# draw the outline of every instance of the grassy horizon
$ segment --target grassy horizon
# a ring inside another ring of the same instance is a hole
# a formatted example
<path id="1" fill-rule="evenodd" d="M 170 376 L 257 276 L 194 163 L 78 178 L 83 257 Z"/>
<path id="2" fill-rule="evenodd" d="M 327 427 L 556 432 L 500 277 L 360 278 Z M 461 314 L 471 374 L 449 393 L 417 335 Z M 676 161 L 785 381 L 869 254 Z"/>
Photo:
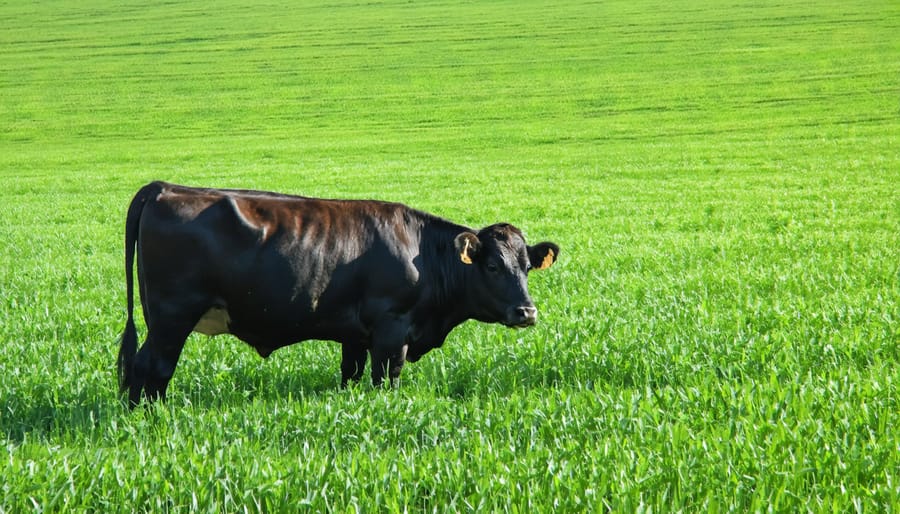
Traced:
<path id="1" fill-rule="evenodd" d="M 890 2 L 696 2 L 569 2 L 551 8 L 538 2 L 331 2 L 251 6 L 238 2 L 111 3 L 0 5 L 0 332 L 0 428 L 7 454 L 0 462 L 0 512 L 45 511 L 171 512 L 392 511 L 894 511 L 900 507 L 898 384 L 900 380 L 900 99 L 900 6 Z M 533 329 L 518 331 L 470 322 L 453 331 L 444 346 L 405 368 L 399 390 L 339 389 L 339 347 L 315 340 L 280 350 L 265 361 L 232 337 L 190 337 L 170 388 L 170 403 L 127 413 L 115 397 L 116 339 L 124 324 L 123 227 L 126 206 L 141 185 L 155 179 L 214 187 L 255 188 L 322 197 L 376 198 L 403 202 L 475 228 L 504 220 L 522 228 L 530 241 L 553 240 L 563 248 L 558 264 L 531 277 L 530 291 L 542 315 Z"/>

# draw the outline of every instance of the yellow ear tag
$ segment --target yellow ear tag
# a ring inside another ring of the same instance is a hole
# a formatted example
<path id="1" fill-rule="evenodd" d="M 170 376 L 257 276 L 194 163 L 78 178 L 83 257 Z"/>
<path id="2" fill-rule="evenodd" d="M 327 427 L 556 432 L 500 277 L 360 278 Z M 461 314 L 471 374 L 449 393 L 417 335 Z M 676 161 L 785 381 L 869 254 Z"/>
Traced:
<path id="1" fill-rule="evenodd" d="M 544 258 L 541 265 L 536 269 L 541 270 L 545 269 L 549 267 L 553 264 L 554 260 L 555 253 L 552 249 L 548 249 L 547 254 Z"/>
<path id="2" fill-rule="evenodd" d="M 472 264 L 472 261 L 468 254 L 468 250 L 470 245 L 470 240 L 466 238 L 464 248 L 460 254 L 460 258 L 463 263 L 468 264 Z"/>

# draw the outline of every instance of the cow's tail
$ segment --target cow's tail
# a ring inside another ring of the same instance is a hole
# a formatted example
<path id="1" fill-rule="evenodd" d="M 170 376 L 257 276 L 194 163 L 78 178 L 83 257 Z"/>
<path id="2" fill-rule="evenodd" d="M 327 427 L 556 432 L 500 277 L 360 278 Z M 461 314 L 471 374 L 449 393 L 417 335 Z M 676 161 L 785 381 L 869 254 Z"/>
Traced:
<path id="1" fill-rule="evenodd" d="M 120 345 L 117 363 L 117 370 L 120 394 L 125 395 L 130 387 L 133 363 L 137 350 L 137 333 L 134 320 L 134 283 L 133 272 L 137 241 L 141 216 L 146 202 L 159 194 L 161 187 L 159 183 L 151 183 L 140 190 L 131 202 L 127 214 L 125 228 L 125 265 L 127 308 L 127 319 L 125 328 L 120 338 Z"/>

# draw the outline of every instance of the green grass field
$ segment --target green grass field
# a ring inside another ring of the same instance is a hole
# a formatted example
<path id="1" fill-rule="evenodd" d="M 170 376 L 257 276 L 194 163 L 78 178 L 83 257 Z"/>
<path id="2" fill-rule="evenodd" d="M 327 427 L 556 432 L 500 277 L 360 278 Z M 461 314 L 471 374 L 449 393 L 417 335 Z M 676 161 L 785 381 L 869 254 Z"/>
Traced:
<path id="1" fill-rule="evenodd" d="M 679 0 L 540 2 L 287 2 L 248 6 L 244 2 L 199 4 L 177 0 L 164 3 L 91 1 L 0 5 L 0 416 L 0 512 L 417 512 L 676 512 L 898 512 L 900 505 L 900 3 L 890 1 L 758 2 Z M 202 186 L 254 188 L 309 195 L 397 200 L 474 227 L 506 220 L 524 229 L 530 241 L 554 240 L 563 250 L 557 266 L 531 276 L 530 289 L 542 315 L 536 328 L 518 331 L 470 322 L 453 331 L 444 347 L 407 366 L 398 390 L 339 389 L 339 346 L 311 341 L 278 351 L 267 361 L 233 338 L 191 336 L 169 390 L 170 402 L 129 413 L 117 399 L 114 361 L 125 318 L 124 213 L 136 189 L 154 178 Z"/>

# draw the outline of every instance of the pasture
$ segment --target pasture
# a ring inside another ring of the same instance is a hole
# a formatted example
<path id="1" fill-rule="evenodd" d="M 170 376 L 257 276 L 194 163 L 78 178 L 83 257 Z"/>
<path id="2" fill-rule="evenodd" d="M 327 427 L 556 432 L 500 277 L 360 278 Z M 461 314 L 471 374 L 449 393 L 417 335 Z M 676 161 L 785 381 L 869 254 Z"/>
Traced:
<path id="1" fill-rule="evenodd" d="M 535 2 L 274 2 L 250 7 L 244 2 L 90 2 L 0 4 L 0 436 L 0 512 L 489 512 L 668 511 L 895 512 L 900 508 L 900 16 L 900 3 L 880 0 L 758 2 L 678 0 Z M 555 267 L 530 276 L 530 292 L 541 313 L 537 326 L 523 331 L 469 322 L 452 332 L 445 345 L 405 368 L 399 389 L 339 388 L 339 345 L 315 340 L 280 350 L 266 360 L 233 338 L 191 335 L 169 389 L 169 403 L 127 412 L 117 398 L 114 363 L 125 315 L 123 240 L 125 209 L 139 187 L 153 178 L 202 186 L 253 188 L 324 197 L 376 198 L 401 202 L 474 227 L 505 220 L 521 227 L 530 241 L 553 240 L 563 249 Z"/>

